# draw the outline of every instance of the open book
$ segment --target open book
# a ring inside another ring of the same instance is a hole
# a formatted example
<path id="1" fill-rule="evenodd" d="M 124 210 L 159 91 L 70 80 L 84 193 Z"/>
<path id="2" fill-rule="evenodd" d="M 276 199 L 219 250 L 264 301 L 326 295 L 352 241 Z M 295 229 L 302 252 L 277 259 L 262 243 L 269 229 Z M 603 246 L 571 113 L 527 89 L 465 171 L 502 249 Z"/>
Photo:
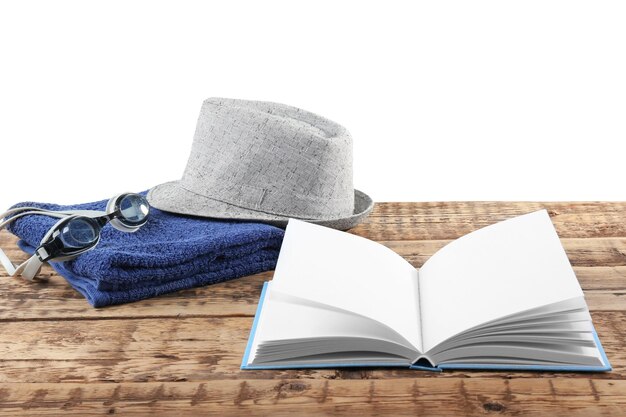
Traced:
<path id="1" fill-rule="evenodd" d="M 400 366 L 421 369 L 450 369 L 454 368 L 606 371 L 611 369 L 597 336 L 580 286 L 547 212 L 541 210 L 479 229 L 444 246 L 418 270 L 387 247 L 361 237 L 297 220 L 289 220 L 273 280 L 265 283 L 241 369 L 313 368 L 353 366 Z"/>

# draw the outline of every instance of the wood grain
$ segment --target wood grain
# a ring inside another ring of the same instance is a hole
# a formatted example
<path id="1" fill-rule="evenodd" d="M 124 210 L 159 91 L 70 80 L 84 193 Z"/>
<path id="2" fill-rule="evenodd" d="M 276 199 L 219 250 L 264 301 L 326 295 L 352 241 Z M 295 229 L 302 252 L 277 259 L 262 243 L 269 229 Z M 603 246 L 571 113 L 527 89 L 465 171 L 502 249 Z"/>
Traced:
<path id="1" fill-rule="evenodd" d="M 608 373 L 456 372 L 433 373 L 396 369 L 241 371 L 239 366 L 263 282 L 271 278 L 271 271 L 212 286 L 187 290 L 127 305 L 94 309 L 49 267 L 44 267 L 48 282 L 32 283 L 0 275 L 0 415 L 177 415 L 417 415 L 556 415 L 579 416 L 626 415 L 626 203 L 447 202 L 443 203 L 378 203 L 369 219 L 350 232 L 379 241 L 418 267 L 447 242 L 488 224 L 540 208 L 548 209 L 582 286 L 597 329 L 615 371 Z M 0 244 L 14 260 L 26 258 L 15 246 L 15 237 L 0 231 Z"/>
<path id="2" fill-rule="evenodd" d="M 504 414 L 540 416 L 571 416 L 622 415 L 626 402 L 626 382 L 600 379 L 591 377 L 572 380 L 566 377 L 552 377 L 546 378 L 504 379 L 484 378 L 426 379 L 369 379 L 347 380 L 335 379 L 233 380 L 221 381 L 211 380 L 199 383 L 181 382 L 54 384 L 0 384 L 1 405 L 0 412 L 6 415 L 27 414 L 33 416 L 47 414 L 48 410 L 55 410 L 60 414 L 81 416 L 102 414 L 195 416 L 202 415 L 237 416 L 254 414 L 278 416 L 339 415 L 388 415 L 401 416 L 458 414 L 463 415 Z"/>
<path id="3" fill-rule="evenodd" d="M 626 204 L 613 202 L 542 203 L 532 202 L 433 202 L 431 203 L 377 203 L 371 215 L 366 222 L 352 229 L 352 233 L 375 240 L 436 240 L 455 239 L 476 229 L 518 215 L 541 209 L 547 209 L 561 238 L 626 237 L 626 224 L 623 220 L 626 215 Z"/>

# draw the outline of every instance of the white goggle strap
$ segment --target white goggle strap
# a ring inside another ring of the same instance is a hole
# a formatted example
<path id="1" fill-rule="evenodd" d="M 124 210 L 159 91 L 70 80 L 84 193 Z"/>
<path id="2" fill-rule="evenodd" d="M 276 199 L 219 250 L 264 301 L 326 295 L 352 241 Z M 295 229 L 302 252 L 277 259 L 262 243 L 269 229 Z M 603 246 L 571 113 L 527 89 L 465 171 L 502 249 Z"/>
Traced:
<path id="1" fill-rule="evenodd" d="M 29 259 L 18 266 L 12 262 L 0 247 L 0 263 L 10 276 L 21 276 L 32 281 L 41 269 L 43 263 L 36 254 L 30 257 Z M 52 217 L 63 219 L 69 215 L 65 212 L 58 212 L 41 209 L 34 207 L 20 207 L 20 208 L 9 210 L 1 215 L 3 220 L 0 224 L 0 230 L 17 219 L 24 216 L 33 214 L 46 215 Z M 56 223 L 46 234 L 42 240 L 42 244 L 50 235 L 50 234 L 56 226 Z M 13 214 L 13 218 L 5 219 L 5 217 Z"/>
<path id="2" fill-rule="evenodd" d="M 14 264 L 0 247 L 0 263 L 4 268 L 7 272 L 9 276 L 21 276 L 29 280 L 33 280 L 35 276 L 40 272 L 43 263 L 36 254 L 31 256 L 30 258 L 18 266 Z"/>
<path id="3" fill-rule="evenodd" d="M 10 276 L 15 276 L 16 271 L 17 267 L 12 262 L 1 248 L 0 249 L 0 263 Z"/>
<path id="4" fill-rule="evenodd" d="M 8 258 L 2 249 L 0 249 L 0 261 L 11 277 L 12 276 L 21 276 L 26 279 L 32 281 L 39 273 L 43 265 L 43 263 L 37 255 L 33 255 L 26 261 L 16 267 Z"/>
<path id="5" fill-rule="evenodd" d="M 36 254 L 34 255 L 25 262 L 20 265 L 16 270 L 16 276 L 20 276 L 30 281 L 34 280 L 41 270 L 43 263 Z"/>

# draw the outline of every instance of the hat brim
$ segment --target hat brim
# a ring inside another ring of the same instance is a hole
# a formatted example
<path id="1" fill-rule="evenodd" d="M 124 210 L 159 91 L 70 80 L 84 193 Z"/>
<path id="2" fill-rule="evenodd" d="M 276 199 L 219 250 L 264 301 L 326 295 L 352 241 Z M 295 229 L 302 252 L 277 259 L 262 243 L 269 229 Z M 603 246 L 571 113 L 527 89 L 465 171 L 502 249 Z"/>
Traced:
<path id="1" fill-rule="evenodd" d="M 150 205 L 160 210 L 180 214 L 220 219 L 255 221 L 267 223 L 281 227 L 286 226 L 290 216 L 284 216 L 258 211 L 209 198 L 189 191 L 180 186 L 179 181 L 172 181 L 152 188 L 148 193 L 147 198 Z M 313 223 L 340 230 L 347 230 L 361 223 L 369 214 L 373 208 L 374 202 L 367 194 L 355 189 L 354 194 L 354 211 L 352 215 L 347 217 L 321 220 L 313 219 L 300 219 Z"/>

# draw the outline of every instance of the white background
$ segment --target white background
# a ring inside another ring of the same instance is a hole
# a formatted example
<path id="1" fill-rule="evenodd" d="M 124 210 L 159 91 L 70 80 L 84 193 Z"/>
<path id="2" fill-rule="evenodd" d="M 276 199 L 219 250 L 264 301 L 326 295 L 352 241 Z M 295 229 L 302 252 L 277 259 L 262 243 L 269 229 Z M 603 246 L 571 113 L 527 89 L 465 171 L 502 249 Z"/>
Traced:
<path id="1" fill-rule="evenodd" d="M 72 203 L 103 199 L 120 191 L 144 189 L 182 176 L 202 99 L 213 96 L 279 101 L 313 111 L 346 125 L 354 137 L 355 185 L 379 201 L 486 200 L 625 200 L 623 144 L 626 134 L 626 2 L 596 1 L 404 1 L 255 1 L 194 2 L 122 1 L 92 2 L 82 1 L 17 1 L 0 3 L 0 126 L 2 181 L 1 206 L 29 200 Z"/>

